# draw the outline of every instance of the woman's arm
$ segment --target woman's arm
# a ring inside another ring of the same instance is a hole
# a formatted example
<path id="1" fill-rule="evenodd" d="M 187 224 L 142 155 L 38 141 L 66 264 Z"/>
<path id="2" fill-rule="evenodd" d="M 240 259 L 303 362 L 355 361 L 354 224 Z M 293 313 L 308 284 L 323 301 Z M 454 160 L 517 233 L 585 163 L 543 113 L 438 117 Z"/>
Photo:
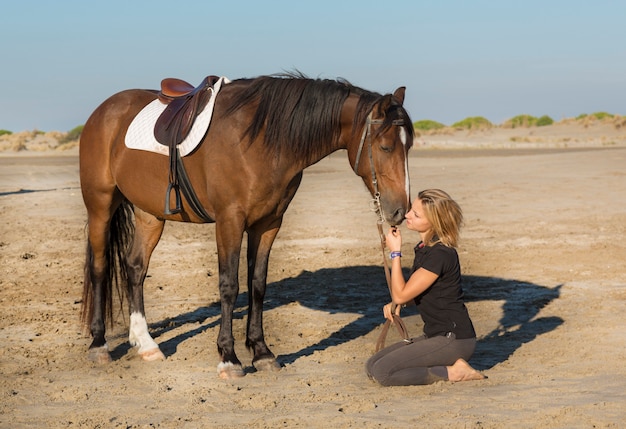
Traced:
<path id="1" fill-rule="evenodd" d="M 392 302 L 398 305 L 405 304 L 413 299 L 428 289 L 437 279 L 438 275 L 421 267 L 412 274 L 408 281 L 404 281 L 400 257 L 397 257 L 392 260 L 391 273 L 391 292 Z"/>
<path id="2" fill-rule="evenodd" d="M 415 271 L 406 282 L 403 276 L 401 261 L 401 257 L 394 257 L 391 261 L 391 290 L 392 302 L 399 305 L 407 303 L 422 293 L 436 281 L 438 275 L 425 269 L 421 268 Z M 386 246 L 393 252 L 400 251 L 402 243 L 401 235 L 399 230 L 395 228 L 391 228 L 385 238 Z"/>

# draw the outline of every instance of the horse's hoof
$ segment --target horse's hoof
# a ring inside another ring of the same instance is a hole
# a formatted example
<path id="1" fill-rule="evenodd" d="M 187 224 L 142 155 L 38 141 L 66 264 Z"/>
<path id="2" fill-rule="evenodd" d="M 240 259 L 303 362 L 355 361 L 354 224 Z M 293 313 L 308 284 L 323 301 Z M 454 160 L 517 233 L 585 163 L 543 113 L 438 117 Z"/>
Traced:
<path id="1" fill-rule="evenodd" d="M 163 353 L 161 352 L 159 348 L 155 348 L 155 349 L 146 350 L 146 351 L 139 352 L 139 354 L 144 361 L 146 361 L 150 362 L 159 360 L 164 361 L 165 357 Z"/>
<path id="2" fill-rule="evenodd" d="M 229 379 L 240 378 L 246 376 L 241 365 L 236 365 L 230 362 L 221 362 L 217 368 L 218 377 L 222 379 Z"/>
<path id="3" fill-rule="evenodd" d="M 277 362 L 275 358 L 263 358 L 253 362 L 253 365 L 257 371 L 278 371 L 281 369 L 281 365 Z"/>
<path id="4" fill-rule="evenodd" d="M 91 348 L 88 352 L 88 356 L 89 360 L 97 364 L 102 365 L 110 363 L 112 360 L 108 350 L 108 348 L 105 344 L 104 346 Z"/>

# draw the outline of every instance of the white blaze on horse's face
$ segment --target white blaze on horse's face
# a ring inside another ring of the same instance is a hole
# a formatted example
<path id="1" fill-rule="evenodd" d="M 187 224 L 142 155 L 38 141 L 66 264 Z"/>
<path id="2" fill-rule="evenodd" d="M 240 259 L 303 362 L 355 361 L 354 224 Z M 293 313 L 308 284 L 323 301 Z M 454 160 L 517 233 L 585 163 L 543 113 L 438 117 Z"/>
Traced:
<path id="1" fill-rule="evenodd" d="M 406 148 L 407 144 L 407 133 L 404 127 L 400 127 L 399 133 L 399 137 L 404 147 L 405 159 L 405 187 L 407 198 L 407 207 L 411 206 L 410 205 L 410 182 L 408 166 L 408 153 Z"/>

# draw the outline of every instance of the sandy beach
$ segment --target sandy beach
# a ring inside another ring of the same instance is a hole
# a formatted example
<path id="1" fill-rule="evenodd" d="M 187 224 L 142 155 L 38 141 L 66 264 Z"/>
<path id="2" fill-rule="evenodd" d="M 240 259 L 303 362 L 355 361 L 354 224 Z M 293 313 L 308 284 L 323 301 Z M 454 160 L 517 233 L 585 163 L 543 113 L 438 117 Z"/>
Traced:
<path id="1" fill-rule="evenodd" d="M 215 373 L 219 359 L 215 344 L 220 321 L 214 225 L 168 224 L 153 257 L 145 286 L 147 316 L 153 336 L 168 359 L 160 362 L 144 363 L 128 344 L 126 316 L 107 335 L 114 362 L 102 367 L 87 361 L 88 339 L 79 323 L 85 243 L 86 214 L 80 193 L 77 150 L 0 151 L 0 428 L 312 428 L 620 428 L 626 426 L 626 331 L 624 327 L 626 292 L 626 131 L 612 126 L 557 125 L 533 129 L 501 129 L 419 137 L 410 156 L 412 193 L 431 187 L 443 188 L 463 206 L 466 221 L 459 246 L 467 304 L 479 337 L 477 350 L 470 363 L 489 377 L 485 380 L 459 383 L 442 382 L 427 386 L 383 388 L 368 379 L 363 371 L 383 324 L 381 307 L 389 300 L 376 224 L 363 182 L 352 173 L 344 152 L 335 153 L 305 171 L 303 183 L 287 214 L 271 255 L 265 311 L 265 329 L 268 343 L 284 368 L 276 373 L 252 372 L 237 380 L 220 380 Z M 234 323 L 239 356 L 248 367 L 251 360 L 244 346 L 246 314 L 245 272 Z M 412 307 L 401 314 L 413 336 L 421 333 L 421 320 Z M 404 266 L 408 269 L 412 261 L 411 233 L 405 230 Z M 186 257 L 173 260 L 172 252 Z M 399 339 L 393 331 L 388 341 Z"/>

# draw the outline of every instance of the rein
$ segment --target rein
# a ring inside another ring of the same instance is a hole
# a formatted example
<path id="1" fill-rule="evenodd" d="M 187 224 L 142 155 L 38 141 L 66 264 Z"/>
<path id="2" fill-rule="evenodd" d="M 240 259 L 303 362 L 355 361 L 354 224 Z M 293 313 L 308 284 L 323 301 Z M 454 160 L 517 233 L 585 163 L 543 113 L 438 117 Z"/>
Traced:
<path id="1" fill-rule="evenodd" d="M 383 119 L 372 119 L 372 112 L 370 112 L 366 119 L 366 123 L 360 141 L 353 170 L 358 176 L 358 169 L 363 148 L 367 139 L 368 145 L 368 153 L 370 164 L 372 183 L 374 190 L 374 210 L 378 214 L 377 226 L 380 240 L 383 259 L 383 266 L 388 288 L 391 296 L 391 276 L 389 264 L 385 252 L 385 236 L 382 227 L 384 221 L 383 210 L 380 201 L 380 194 L 374 166 L 372 151 L 371 130 L 371 125 L 379 125 L 383 123 Z M 412 343 L 405 325 L 400 316 L 395 314 L 396 305 L 392 305 L 392 314 L 393 322 L 387 319 L 377 340 L 375 351 L 377 352 L 384 348 L 386 337 L 390 326 L 395 325 L 404 342 Z M 400 126 L 405 124 L 403 120 L 394 120 L 391 124 Z"/>
<path id="2" fill-rule="evenodd" d="M 395 314 L 395 310 L 397 306 L 392 304 L 392 308 L 391 310 L 393 322 L 388 319 L 385 322 L 377 340 L 376 345 L 375 352 L 377 352 L 384 348 L 387 334 L 391 325 L 396 326 L 399 334 L 405 343 L 411 343 L 410 337 L 407 329 L 403 321 L 400 316 Z M 382 216 L 379 216 L 377 223 L 381 246 L 383 261 L 383 266 L 388 288 L 391 296 L 391 276 L 389 264 L 385 252 L 385 236 L 382 229 Z"/>

